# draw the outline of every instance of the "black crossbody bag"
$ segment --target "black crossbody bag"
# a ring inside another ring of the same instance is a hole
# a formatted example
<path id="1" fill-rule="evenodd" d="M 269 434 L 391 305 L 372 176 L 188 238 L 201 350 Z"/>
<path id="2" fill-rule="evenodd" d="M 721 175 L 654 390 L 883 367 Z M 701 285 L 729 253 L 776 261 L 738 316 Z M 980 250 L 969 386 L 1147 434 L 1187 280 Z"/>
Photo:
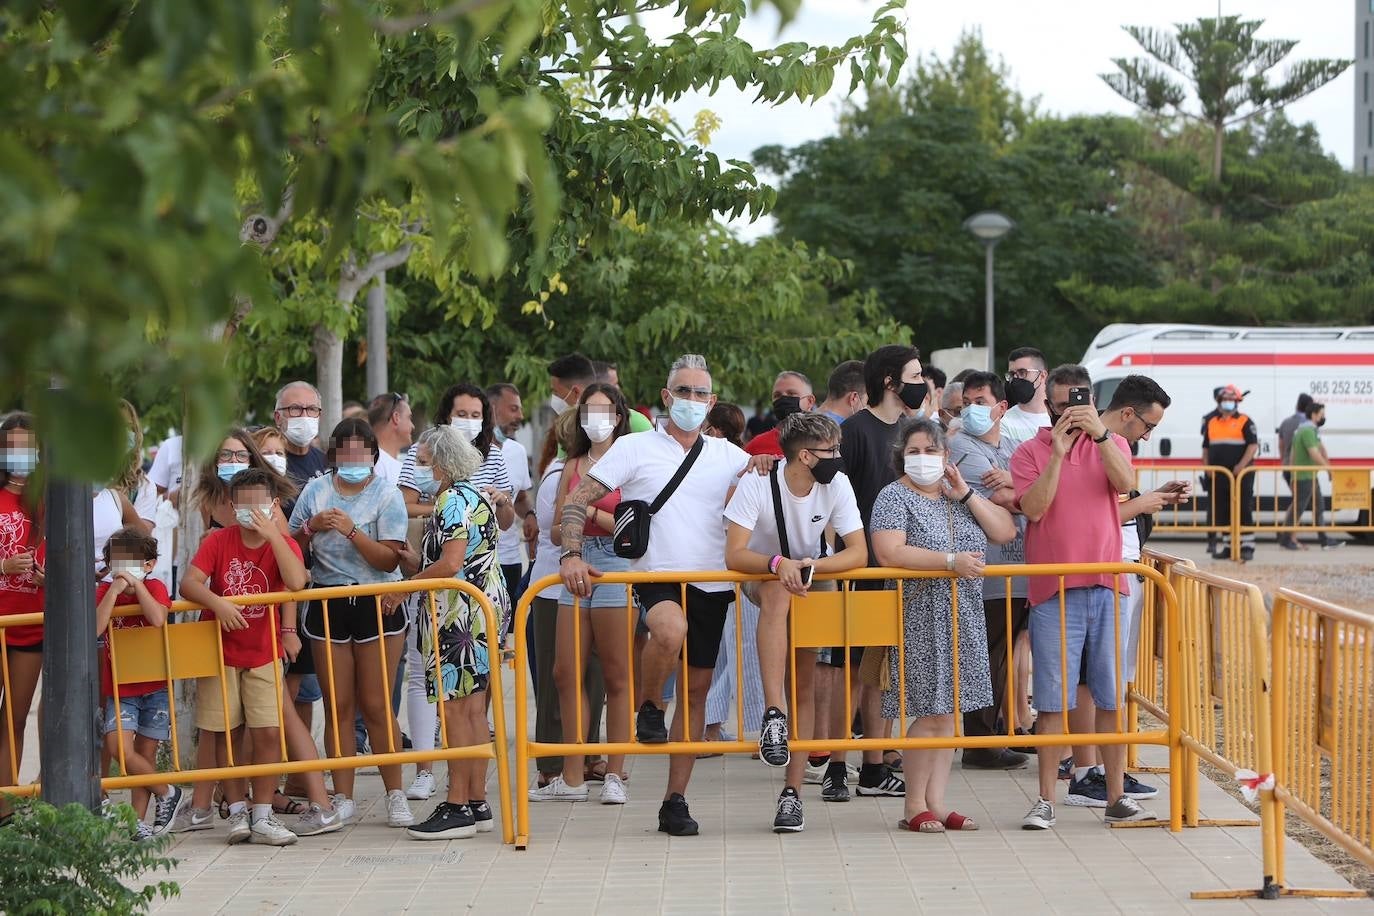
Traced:
<path id="1" fill-rule="evenodd" d="M 791 559 L 785 517 L 783 512 L 778 474 L 778 466 L 775 464 L 770 473 L 770 480 L 775 521 L 778 533 L 780 549 L 780 554 L 784 557 Z"/>
<path id="2" fill-rule="evenodd" d="M 617 556 L 627 559 L 641 558 L 648 548 L 652 516 L 660 511 L 679 486 L 702 451 L 705 437 L 699 436 L 672 478 L 651 504 L 641 500 L 629 500 L 620 502 L 617 506 L 614 515 L 613 550 Z"/>

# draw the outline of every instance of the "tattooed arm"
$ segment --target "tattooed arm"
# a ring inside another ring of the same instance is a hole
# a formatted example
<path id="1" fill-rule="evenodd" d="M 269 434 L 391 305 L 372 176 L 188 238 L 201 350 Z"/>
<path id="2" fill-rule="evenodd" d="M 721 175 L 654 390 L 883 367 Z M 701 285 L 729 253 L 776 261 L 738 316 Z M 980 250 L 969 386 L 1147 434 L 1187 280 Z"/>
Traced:
<path id="1" fill-rule="evenodd" d="M 606 495 L 609 491 L 604 485 L 589 476 L 584 476 L 575 489 L 568 493 L 556 518 L 561 544 L 560 574 L 566 587 L 576 596 L 590 597 L 593 578 L 601 576 L 601 571 L 593 568 L 584 562 L 581 553 L 589 506 Z"/>

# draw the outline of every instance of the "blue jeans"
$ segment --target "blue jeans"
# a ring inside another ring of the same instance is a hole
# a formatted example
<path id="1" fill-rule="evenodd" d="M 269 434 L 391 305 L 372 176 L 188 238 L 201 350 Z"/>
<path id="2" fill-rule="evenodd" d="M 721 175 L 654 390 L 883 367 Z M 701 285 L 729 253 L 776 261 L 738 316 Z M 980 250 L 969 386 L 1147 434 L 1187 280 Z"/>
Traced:
<path id="1" fill-rule="evenodd" d="M 1059 596 L 1055 596 L 1031 608 L 1029 626 L 1032 652 L 1034 705 L 1038 712 L 1059 712 L 1064 710 L 1064 673 L 1067 677 L 1067 709 L 1075 709 L 1078 683 L 1087 683 L 1097 709 L 1115 710 L 1121 701 L 1124 681 L 1118 682 L 1116 672 L 1118 654 L 1125 663 L 1128 598 L 1122 598 L 1118 604 L 1114 591 L 1100 585 L 1066 589 L 1064 630 L 1061 635 Z"/>
<path id="2" fill-rule="evenodd" d="M 164 741 L 170 738 L 170 713 L 168 692 L 164 687 L 142 696 L 120 696 L 118 723 L 126 735 L 136 734 L 153 740 Z M 114 697 L 106 697 L 103 706 L 103 735 L 117 731 Z"/>

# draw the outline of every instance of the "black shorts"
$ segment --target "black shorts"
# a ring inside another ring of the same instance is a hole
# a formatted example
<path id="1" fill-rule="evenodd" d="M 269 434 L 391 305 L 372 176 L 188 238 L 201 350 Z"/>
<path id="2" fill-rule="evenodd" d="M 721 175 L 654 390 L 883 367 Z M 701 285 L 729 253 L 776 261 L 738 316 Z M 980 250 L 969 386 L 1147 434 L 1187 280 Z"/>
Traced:
<path id="1" fill-rule="evenodd" d="M 845 668 L 845 656 L 844 647 L 838 646 L 819 650 L 818 658 L 820 662 L 835 668 Z M 852 591 L 880 591 L 890 587 L 890 583 L 886 580 L 853 580 Z M 857 672 L 863 656 L 865 647 L 861 646 L 850 646 L 849 659 L 852 671 Z M 843 587 L 843 582 L 837 584 Z"/>
<path id="2" fill-rule="evenodd" d="M 686 651 L 688 667 L 701 668 L 715 668 L 728 607 L 734 600 L 735 593 L 733 588 L 715 592 L 707 592 L 693 585 L 686 585 L 687 617 Z M 682 585 L 672 583 L 645 583 L 633 585 L 635 595 L 647 614 L 658 603 L 669 602 L 682 605 Z"/>
<path id="3" fill-rule="evenodd" d="M 378 623 L 378 597 L 369 595 L 328 600 L 329 642 L 336 644 L 372 642 L 379 638 Z M 325 641 L 323 601 L 313 600 L 305 604 L 301 616 L 301 636 L 314 640 Z M 381 635 L 392 636 L 404 633 L 407 625 L 407 618 L 402 604 L 392 614 L 381 614 L 382 629 Z"/>
<path id="4" fill-rule="evenodd" d="M 9 651 L 28 653 L 37 653 L 41 654 L 43 650 L 43 641 L 30 645 L 18 645 L 11 643 L 6 644 Z"/>

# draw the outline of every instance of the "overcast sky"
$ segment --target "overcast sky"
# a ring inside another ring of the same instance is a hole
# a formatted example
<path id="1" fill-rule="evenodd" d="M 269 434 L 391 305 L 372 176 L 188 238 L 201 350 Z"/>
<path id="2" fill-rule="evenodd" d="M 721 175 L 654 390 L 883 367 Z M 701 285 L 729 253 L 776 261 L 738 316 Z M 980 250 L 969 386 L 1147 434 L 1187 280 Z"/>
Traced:
<path id="1" fill-rule="evenodd" d="M 1140 49 L 1120 27 L 1125 24 L 1161 27 L 1217 14 L 1218 0 L 1154 0 L 1146 4 L 1111 3 L 1098 0 L 1041 0 L 1032 3 L 1007 0 L 961 0 L 957 3 L 908 0 L 907 42 L 912 60 L 921 54 L 947 56 L 962 30 L 980 27 L 985 45 L 1008 64 L 1017 87 L 1027 96 L 1040 96 L 1043 111 L 1062 115 L 1111 112 L 1129 114 L 1132 108 L 1097 77 L 1110 68 L 1110 58 L 1136 56 Z M 751 96 L 724 85 L 714 96 L 691 95 L 668 107 L 687 125 L 698 110 L 708 107 L 724 121 L 711 146 L 723 158 L 749 158 L 754 149 L 770 143 L 793 145 L 833 133 L 837 108 L 849 83 L 846 67 L 838 73 L 831 96 L 812 105 L 792 102 L 776 107 L 750 103 Z M 1298 39 L 1299 43 L 1288 59 L 1355 56 L 1355 7 L 1366 0 L 1221 0 L 1222 13 L 1266 20 L 1259 37 Z M 753 16 L 739 34 L 758 49 L 784 41 L 838 44 L 844 37 L 865 32 L 878 3 L 864 0 L 803 0 L 802 14 L 778 36 L 776 18 L 762 13 Z M 1315 122 L 1325 148 L 1348 168 L 1352 162 L 1354 82 L 1353 67 L 1336 80 L 1287 109 L 1294 122 Z M 747 226 L 736 224 L 750 237 L 768 230 L 768 225 Z"/>

